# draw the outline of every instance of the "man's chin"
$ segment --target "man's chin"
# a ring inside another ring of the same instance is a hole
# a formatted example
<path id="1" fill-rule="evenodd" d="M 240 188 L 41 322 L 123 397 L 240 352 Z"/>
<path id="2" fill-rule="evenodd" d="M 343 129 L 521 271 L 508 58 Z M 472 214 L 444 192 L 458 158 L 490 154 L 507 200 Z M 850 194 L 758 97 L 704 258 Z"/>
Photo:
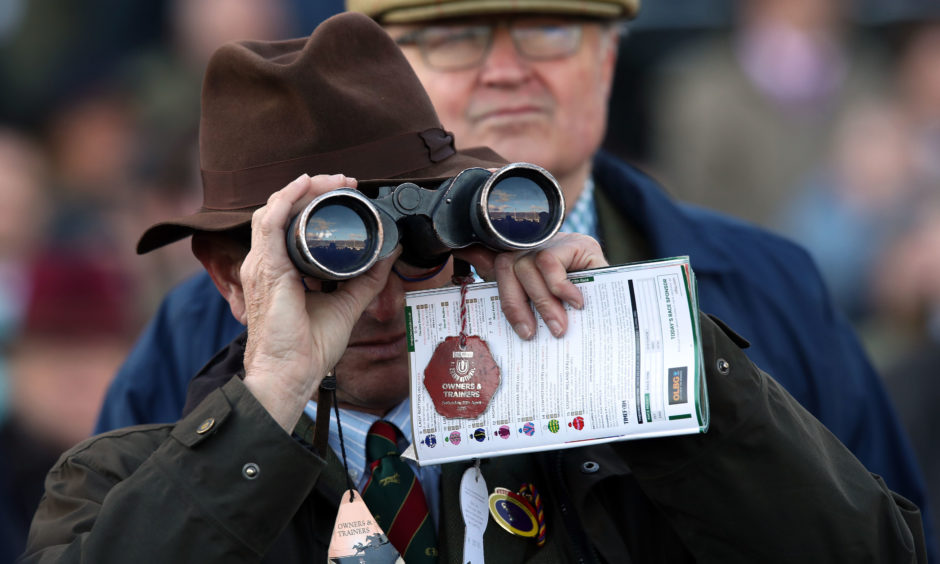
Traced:
<path id="1" fill-rule="evenodd" d="M 378 362 L 356 357 L 343 359 L 335 370 L 340 401 L 351 408 L 383 414 L 409 396 L 409 380 L 408 361 L 406 356 L 402 355 L 396 358 Z"/>
<path id="2" fill-rule="evenodd" d="M 407 387 L 402 391 L 390 389 L 382 390 L 357 390 L 358 395 L 349 394 L 342 390 L 338 390 L 338 398 L 341 407 L 349 409 L 373 414 L 382 417 L 408 397 L 408 392 Z"/>
<path id="3" fill-rule="evenodd" d="M 497 117 L 487 119 L 479 124 L 484 139 L 491 145 L 510 145 L 506 137 L 518 138 L 511 143 L 517 143 L 520 137 L 528 138 L 530 143 L 538 143 L 550 134 L 550 123 L 543 114 L 534 113 L 521 116 Z"/>

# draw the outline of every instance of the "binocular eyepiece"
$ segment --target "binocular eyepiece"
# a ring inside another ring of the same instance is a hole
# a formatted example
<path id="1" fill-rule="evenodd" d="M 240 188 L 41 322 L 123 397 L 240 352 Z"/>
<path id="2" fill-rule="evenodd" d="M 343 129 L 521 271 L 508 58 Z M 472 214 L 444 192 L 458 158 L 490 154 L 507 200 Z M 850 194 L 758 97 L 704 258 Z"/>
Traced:
<path id="1" fill-rule="evenodd" d="M 357 190 L 344 188 L 325 193 L 312 201 L 292 219 L 287 232 L 288 253 L 295 266 L 304 274 L 324 280 L 344 280 L 363 274 L 379 259 L 390 254 L 400 242 L 403 247 L 402 260 L 415 266 L 428 268 L 442 264 L 452 250 L 478 243 L 499 251 L 532 249 L 549 240 L 559 229 L 564 218 L 565 206 L 562 192 L 556 180 L 543 168 L 527 163 L 512 163 L 492 172 L 479 168 L 466 169 L 431 190 L 412 183 L 381 187 L 373 198 Z"/>

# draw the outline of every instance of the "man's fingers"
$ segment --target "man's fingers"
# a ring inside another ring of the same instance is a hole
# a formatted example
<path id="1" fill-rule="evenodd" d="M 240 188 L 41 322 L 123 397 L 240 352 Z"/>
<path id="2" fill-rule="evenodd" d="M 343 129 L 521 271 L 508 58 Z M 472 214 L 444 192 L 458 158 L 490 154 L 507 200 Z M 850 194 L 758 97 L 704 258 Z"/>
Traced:
<path id="1" fill-rule="evenodd" d="M 358 184 L 356 179 L 342 174 L 336 174 L 332 175 L 318 175 L 311 177 L 307 191 L 294 200 L 290 211 L 289 218 L 301 212 L 304 207 L 311 201 L 320 195 L 339 188 L 350 188 L 355 189 Z"/>
<path id="2" fill-rule="evenodd" d="M 272 233 L 276 231 L 282 233 L 287 222 L 288 216 L 294 203 L 306 193 L 310 186 L 311 179 L 307 174 L 303 174 L 282 189 L 272 194 L 268 199 L 266 204 L 253 213 L 251 225 L 252 249 L 257 251 L 263 248 L 267 249 L 272 238 Z"/>
<path id="3" fill-rule="evenodd" d="M 520 338 L 527 340 L 535 335 L 536 322 L 535 317 L 529 305 L 528 296 L 523 286 L 516 277 L 514 271 L 514 256 L 508 253 L 497 255 L 493 270 L 496 277 L 502 312 Z"/>
<path id="4" fill-rule="evenodd" d="M 518 334 L 524 338 L 534 335 L 535 319 L 529 306 L 530 301 L 555 337 L 560 337 L 566 332 L 568 319 L 565 304 L 581 310 L 585 304 L 579 288 L 568 279 L 567 274 L 572 271 L 606 266 L 607 262 L 598 243 L 589 237 L 573 234 L 559 234 L 547 248 L 534 252 L 500 253 L 491 259 L 492 271 L 497 278 L 503 312 Z M 478 252 L 476 256 L 487 258 Z"/>
<path id="5" fill-rule="evenodd" d="M 479 277 L 490 282 L 496 278 L 494 261 L 498 253 L 479 244 L 475 244 L 462 249 L 456 249 L 452 252 L 454 257 L 465 261 L 473 265 L 475 271 Z"/>
<path id="6" fill-rule="evenodd" d="M 514 265 L 514 274 L 537 311 L 548 327 L 553 336 L 558 337 L 563 335 L 567 328 L 567 314 L 560 298 L 553 293 L 549 285 L 549 280 L 544 277 L 543 273 L 537 265 L 537 254 L 531 254 L 521 257 Z M 551 281 L 553 285 L 558 286 L 557 281 Z M 560 276 L 565 276 L 563 267 Z"/>
<path id="7" fill-rule="evenodd" d="M 562 302 L 566 303 L 577 309 L 582 309 L 584 302 L 580 289 L 570 281 L 567 275 L 568 271 L 565 261 L 556 255 L 540 252 L 535 255 L 533 261 L 548 291 L 553 296 Z"/>
<path id="8" fill-rule="evenodd" d="M 329 175 L 317 175 L 313 177 L 303 174 L 282 189 L 274 193 L 268 198 L 267 203 L 256 211 L 252 219 L 252 228 L 253 236 L 252 243 L 256 242 L 254 235 L 267 235 L 275 228 L 279 231 L 283 231 L 290 217 L 298 213 L 303 206 L 314 198 L 327 192 L 343 187 L 355 188 L 358 180 L 341 174 Z M 254 229 L 257 224 L 260 230 Z"/>

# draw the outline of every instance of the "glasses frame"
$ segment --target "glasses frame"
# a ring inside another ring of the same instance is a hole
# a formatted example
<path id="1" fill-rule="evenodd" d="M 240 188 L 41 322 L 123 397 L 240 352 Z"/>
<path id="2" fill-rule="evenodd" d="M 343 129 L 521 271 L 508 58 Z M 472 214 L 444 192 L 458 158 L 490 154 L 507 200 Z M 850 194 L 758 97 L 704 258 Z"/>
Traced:
<path id="1" fill-rule="evenodd" d="M 427 35 L 430 30 L 443 27 L 458 27 L 444 24 L 432 25 L 412 30 L 404 34 L 394 41 L 400 46 L 415 46 L 419 49 L 422 59 L 428 67 L 438 71 L 447 72 L 467 70 L 481 66 L 488 56 L 494 43 L 497 28 L 504 27 L 508 29 L 514 48 L 519 56 L 530 61 L 543 61 L 564 59 L 572 56 L 580 50 L 583 40 L 583 28 L 585 23 L 590 23 L 595 20 L 573 20 L 565 19 L 555 24 L 540 26 L 523 26 L 518 24 L 531 23 L 530 19 L 502 19 L 496 22 L 488 24 L 482 23 L 461 26 L 467 28 L 486 28 L 488 32 L 486 43 L 479 56 L 476 60 L 460 65 L 441 65 L 432 63 L 429 49 Z M 521 39 L 514 31 L 527 29 L 533 27 L 565 27 L 572 28 L 575 35 L 573 45 L 566 51 L 546 56 L 528 54 L 522 46 Z"/>

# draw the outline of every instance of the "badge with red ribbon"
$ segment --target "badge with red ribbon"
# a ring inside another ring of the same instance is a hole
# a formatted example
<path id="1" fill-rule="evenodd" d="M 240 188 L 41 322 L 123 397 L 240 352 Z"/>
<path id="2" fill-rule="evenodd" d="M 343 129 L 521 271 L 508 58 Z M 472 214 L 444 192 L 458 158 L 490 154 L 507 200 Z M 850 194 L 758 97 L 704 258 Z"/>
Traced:
<path id="1" fill-rule="evenodd" d="M 468 336 L 466 331 L 467 321 L 467 305 L 466 298 L 467 288 L 473 279 L 467 266 L 467 273 L 456 274 L 456 259 L 454 283 L 461 285 L 460 304 L 460 335 L 447 337 L 436 348 L 424 372 L 424 384 L 438 413 L 445 418 L 476 418 L 485 412 L 491 399 L 500 385 L 500 371 L 485 341 L 477 336 Z"/>

